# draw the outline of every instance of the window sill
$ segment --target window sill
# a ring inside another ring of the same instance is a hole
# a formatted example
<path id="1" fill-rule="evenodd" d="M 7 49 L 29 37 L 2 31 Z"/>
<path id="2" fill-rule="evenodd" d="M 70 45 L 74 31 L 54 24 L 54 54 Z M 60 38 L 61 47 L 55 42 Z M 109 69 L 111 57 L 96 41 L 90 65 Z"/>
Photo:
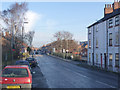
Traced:
<path id="1" fill-rule="evenodd" d="M 111 65 L 109 65 L 109 67 L 114 67 Z"/>
<path id="2" fill-rule="evenodd" d="M 119 66 L 114 66 L 117 68 L 119 68 Z"/>
<path id="3" fill-rule="evenodd" d="M 109 26 L 109 28 L 113 28 L 113 26 Z"/>
<path id="4" fill-rule="evenodd" d="M 115 27 L 120 26 L 118 23 L 116 26 L 115 24 Z"/>
<path id="5" fill-rule="evenodd" d="M 120 47 L 120 45 L 115 45 L 115 47 Z"/>
<path id="6" fill-rule="evenodd" d="M 91 49 L 91 47 L 88 48 Z"/>

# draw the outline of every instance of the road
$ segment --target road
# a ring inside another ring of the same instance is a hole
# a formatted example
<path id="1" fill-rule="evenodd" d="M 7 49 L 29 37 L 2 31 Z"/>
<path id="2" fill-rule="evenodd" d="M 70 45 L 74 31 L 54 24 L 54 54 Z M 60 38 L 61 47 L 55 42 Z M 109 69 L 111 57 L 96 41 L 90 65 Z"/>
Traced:
<path id="1" fill-rule="evenodd" d="M 117 74 L 112 73 L 108 72 L 96 71 L 94 70 L 81 67 L 78 66 L 71 63 L 66 62 L 62 60 L 51 56 L 44 55 L 42 56 L 38 56 L 36 57 L 38 62 L 39 68 L 40 66 L 41 71 L 47 82 L 48 87 L 51 88 L 117 88 L 118 86 L 118 78 Z"/>

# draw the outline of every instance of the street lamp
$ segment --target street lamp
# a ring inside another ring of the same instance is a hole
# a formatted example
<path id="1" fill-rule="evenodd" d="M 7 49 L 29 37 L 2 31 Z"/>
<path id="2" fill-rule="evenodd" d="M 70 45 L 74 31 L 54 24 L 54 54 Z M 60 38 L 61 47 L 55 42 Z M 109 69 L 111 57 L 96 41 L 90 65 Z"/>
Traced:
<path id="1" fill-rule="evenodd" d="M 24 44 L 24 39 L 23 41 L 24 37 L 23 39 L 24 28 L 24 24 L 26 23 L 27 25 L 28 22 L 23 22 L 22 31 L 22 52 L 24 48 L 23 42 Z"/>

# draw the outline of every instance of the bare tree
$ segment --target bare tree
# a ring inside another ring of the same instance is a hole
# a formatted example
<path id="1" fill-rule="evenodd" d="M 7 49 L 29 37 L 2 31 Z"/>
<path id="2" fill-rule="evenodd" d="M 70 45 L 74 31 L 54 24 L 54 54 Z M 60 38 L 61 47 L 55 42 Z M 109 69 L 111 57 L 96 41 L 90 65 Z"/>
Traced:
<path id="1" fill-rule="evenodd" d="M 4 21 L 8 26 L 7 29 L 10 33 L 14 33 L 15 36 L 17 36 L 21 34 L 21 27 L 23 26 L 25 18 L 25 13 L 27 12 L 28 8 L 27 7 L 27 3 L 23 3 L 19 4 L 20 3 L 14 3 L 16 4 L 12 4 L 9 8 L 10 9 L 5 10 L 2 12 L 2 16 Z"/>
<path id="2" fill-rule="evenodd" d="M 73 34 L 67 31 L 58 31 L 60 32 L 56 32 L 54 35 L 54 36 L 57 40 L 53 45 L 55 46 L 53 47 L 59 50 L 57 51 L 63 50 L 61 49 L 69 50 L 71 53 L 74 48 L 75 50 L 78 45 L 75 40 L 72 40 L 73 36 Z"/>
<path id="3" fill-rule="evenodd" d="M 62 40 L 63 38 L 63 32 L 59 31 L 58 33 L 57 31 L 54 35 L 54 37 L 58 40 Z"/>
<path id="4" fill-rule="evenodd" d="M 28 44 L 30 47 L 32 44 L 33 39 L 35 32 L 34 31 L 30 31 L 24 35 L 25 41 L 29 43 Z"/>
<path id="5" fill-rule="evenodd" d="M 72 40 L 73 34 L 67 31 L 58 31 L 60 32 L 56 32 L 54 35 L 54 37 L 58 40 Z"/>
<path id="6" fill-rule="evenodd" d="M 73 34 L 67 31 L 63 31 L 63 35 L 62 35 L 64 40 L 72 40 Z"/>

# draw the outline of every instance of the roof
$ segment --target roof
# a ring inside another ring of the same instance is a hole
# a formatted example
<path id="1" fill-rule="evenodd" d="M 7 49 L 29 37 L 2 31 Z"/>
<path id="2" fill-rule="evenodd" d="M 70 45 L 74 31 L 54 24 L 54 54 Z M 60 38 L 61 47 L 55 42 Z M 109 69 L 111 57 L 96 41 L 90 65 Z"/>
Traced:
<path id="1" fill-rule="evenodd" d="M 89 28 L 97 24 L 109 19 L 120 14 L 120 8 L 115 10 L 111 13 L 109 14 L 107 14 L 101 19 L 89 26 L 87 27 Z"/>

